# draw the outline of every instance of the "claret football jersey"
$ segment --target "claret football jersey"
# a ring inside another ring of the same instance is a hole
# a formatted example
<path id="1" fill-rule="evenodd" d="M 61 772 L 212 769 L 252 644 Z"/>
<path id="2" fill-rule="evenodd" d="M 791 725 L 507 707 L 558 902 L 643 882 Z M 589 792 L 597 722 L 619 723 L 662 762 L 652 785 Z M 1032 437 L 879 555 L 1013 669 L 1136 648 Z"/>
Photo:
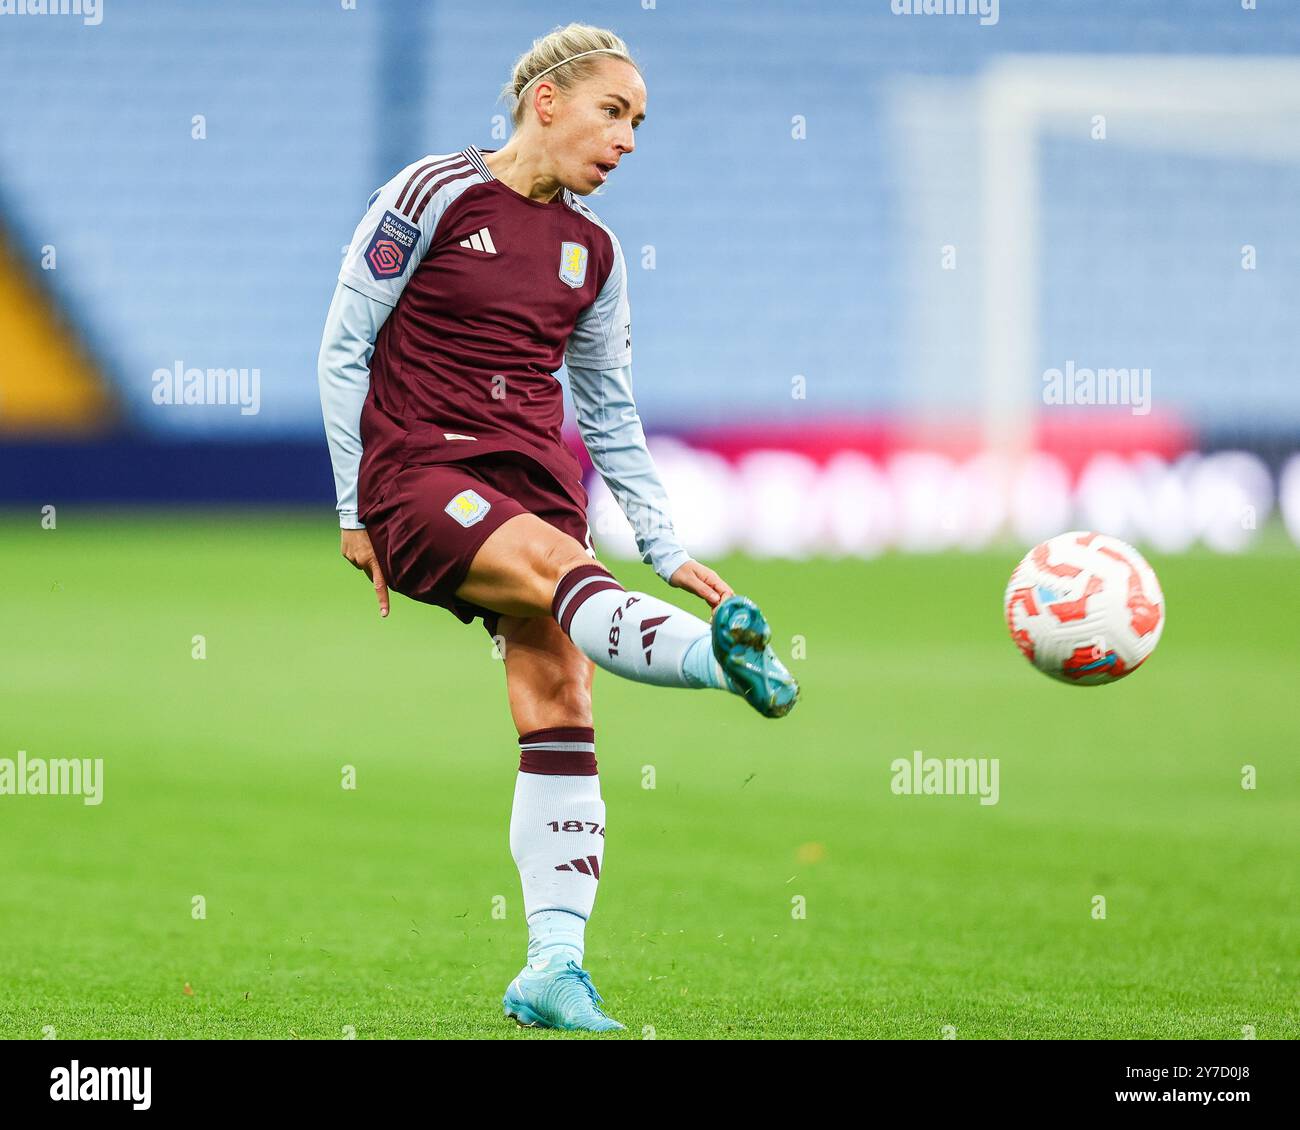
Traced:
<path id="1" fill-rule="evenodd" d="M 631 364 L 630 322 L 624 258 L 615 235 L 567 188 L 547 204 L 527 198 L 493 177 L 477 146 L 453 154 L 427 157 L 409 166 L 373 195 L 338 276 L 343 284 L 394 308 L 378 335 L 370 364 L 370 386 L 361 419 L 363 454 L 358 488 L 361 517 L 376 500 L 384 477 L 409 464 L 445 462 L 497 451 L 517 451 L 545 466 L 569 496 L 585 506 L 580 467 L 562 440 L 563 395 L 555 373 L 563 361 L 599 369 Z"/>

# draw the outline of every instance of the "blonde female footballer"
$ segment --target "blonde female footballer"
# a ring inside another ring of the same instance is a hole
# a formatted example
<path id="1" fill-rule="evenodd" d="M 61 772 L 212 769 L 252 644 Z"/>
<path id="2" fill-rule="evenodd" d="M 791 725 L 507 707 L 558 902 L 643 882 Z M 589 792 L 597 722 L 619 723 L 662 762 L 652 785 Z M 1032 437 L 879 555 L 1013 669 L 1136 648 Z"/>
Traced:
<path id="1" fill-rule="evenodd" d="M 508 838 L 522 881 L 529 935 L 527 963 L 504 994 L 505 1014 L 521 1024 L 581 1030 L 617 1030 L 582 966 L 585 924 L 593 909 L 605 842 L 605 812 L 597 776 L 592 709 L 593 664 L 625 678 L 662 687 L 713 688 L 739 695 L 766 717 L 781 717 L 796 705 L 798 686 L 769 646 L 770 630 L 759 608 L 678 544 L 633 399 L 626 266 L 617 238 L 583 202 L 635 148 L 635 130 L 645 116 L 646 86 L 622 39 L 606 30 L 573 23 L 537 41 L 518 61 L 505 93 L 513 98 L 514 134 L 501 150 L 466 149 L 416 160 L 376 192 L 356 230 L 328 314 L 319 360 L 319 383 L 337 493 L 343 556 L 370 577 L 384 617 L 390 590 L 449 610 L 465 623 L 481 617 L 489 634 L 503 639 L 508 702 L 519 736 L 520 758 Z M 566 362 L 578 426 L 590 457 L 632 523 L 642 557 L 666 583 L 698 596 L 713 609 L 711 623 L 645 592 L 626 589 L 594 558 L 579 465 L 562 440 L 561 362 Z"/>

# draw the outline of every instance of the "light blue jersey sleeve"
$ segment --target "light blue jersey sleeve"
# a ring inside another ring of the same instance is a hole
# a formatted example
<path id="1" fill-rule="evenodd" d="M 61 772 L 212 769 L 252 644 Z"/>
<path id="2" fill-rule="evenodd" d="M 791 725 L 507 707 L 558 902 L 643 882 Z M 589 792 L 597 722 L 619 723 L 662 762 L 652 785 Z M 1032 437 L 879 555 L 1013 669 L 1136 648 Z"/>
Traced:
<path id="1" fill-rule="evenodd" d="M 334 475 L 340 528 L 364 529 L 358 518 L 357 485 L 362 449 L 360 418 L 369 388 L 370 360 L 379 331 L 392 310 L 391 306 L 339 282 L 336 288 L 327 316 L 318 361 L 318 381 L 326 433 Z"/>
<path id="2" fill-rule="evenodd" d="M 593 303 L 581 312 L 567 343 L 565 360 L 570 369 L 574 364 L 591 368 L 615 368 L 631 364 L 630 314 L 625 260 L 617 237 L 601 224 L 613 243 L 614 261 L 609 275 Z M 584 209 L 585 214 L 598 223 L 593 214 Z"/>
<path id="3" fill-rule="evenodd" d="M 318 361 L 318 381 L 335 482 L 340 526 L 346 529 L 364 529 L 358 518 L 357 485 L 362 448 L 359 422 L 370 383 L 370 362 L 377 335 L 431 244 L 442 216 L 454 198 L 481 178 L 461 154 L 430 155 L 410 164 L 372 194 L 345 256 L 325 326 Z"/>
<path id="4" fill-rule="evenodd" d="M 642 561 L 650 565 L 665 582 L 691 557 L 678 541 L 672 525 L 667 495 L 646 444 L 643 428 L 633 398 L 630 364 L 612 368 L 590 368 L 572 362 L 567 367 L 579 431 L 594 464 L 630 522 Z"/>
<path id="5" fill-rule="evenodd" d="M 355 231 L 339 275 L 340 282 L 392 308 L 431 245 L 442 214 L 453 197 L 478 179 L 467 163 L 463 174 L 449 168 L 458 155 L 428 156 L 409 165 L 373 193 Z M 440 178 L 440 169 L 449 176 Z"/>
<path id="6" fill-rule="evenodd" d="M 579 431 L 593 462 L 631 524 L 641 556 L 665 582 L 691 557 L 678 541 L 672 525 L 667 495 L 647 446 L 632 389 L 630 323 L 625 261 L 618 240 L 609 232 L 616 253 L 613 269 L 593 304 L 582 312 L 570 337 L 565 358 Z"/>

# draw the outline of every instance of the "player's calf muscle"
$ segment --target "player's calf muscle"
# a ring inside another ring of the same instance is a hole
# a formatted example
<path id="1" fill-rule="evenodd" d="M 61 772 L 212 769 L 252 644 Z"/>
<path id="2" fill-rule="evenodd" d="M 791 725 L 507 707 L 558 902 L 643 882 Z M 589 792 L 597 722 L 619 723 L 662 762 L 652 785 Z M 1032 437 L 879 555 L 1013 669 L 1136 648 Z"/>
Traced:
<path id="1" fill-rule="evenodd" d="M 507 671 L 508 696 L 512 717 L 520 734 L 552 727 L 593 726 L 590 678 L 589 674 L 573 671 L 560 678 L 537 678 Z"/>
<path id="2" fill-rule="evenodd" d="M 591 696 L 594 665 L 576 648 L 550 616 L 527 617 L 502 616 L 499 623 L 499 632 L 503 638 L 508 697 L 512 715 L 520 734 L 552 727 L 589 727 L 593 724 Z"/>

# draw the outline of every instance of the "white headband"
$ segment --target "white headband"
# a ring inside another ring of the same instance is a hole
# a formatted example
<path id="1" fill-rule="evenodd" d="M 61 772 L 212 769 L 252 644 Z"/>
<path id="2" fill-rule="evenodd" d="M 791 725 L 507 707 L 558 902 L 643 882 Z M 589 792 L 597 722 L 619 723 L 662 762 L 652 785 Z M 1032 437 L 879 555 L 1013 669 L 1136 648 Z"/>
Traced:
<path id="1" fill-rule="evenodd" d="M 547 68 L 533 78 L 521 89 L 517 98 L 521 98 L 525 90 L 539 79 L 551 71 L 572 61 L 594 53 L 608 52 L 623 56 L 623 52 L 610 48 L 600 48 L 579 53 Z"/>

